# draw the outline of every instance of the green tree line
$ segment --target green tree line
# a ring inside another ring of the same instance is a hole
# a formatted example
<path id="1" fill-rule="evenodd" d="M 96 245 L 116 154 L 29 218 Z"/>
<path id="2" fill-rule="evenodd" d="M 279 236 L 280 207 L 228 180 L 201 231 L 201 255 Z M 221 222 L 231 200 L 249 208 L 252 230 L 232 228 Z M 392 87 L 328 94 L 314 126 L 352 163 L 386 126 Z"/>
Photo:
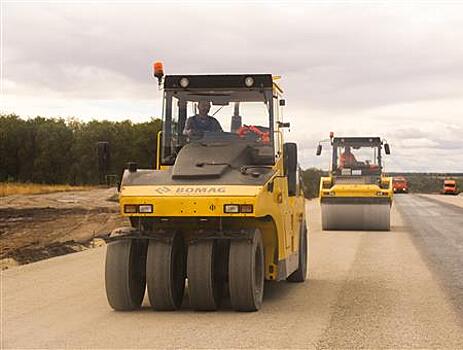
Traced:
<path id="1" fill-rule="evenodd" d="M 119 122 L 105 121 L 97 121 L 83 122 L 75 120 L 68 120 L 37 117 L 33 119 L 24 120 L 15 115 L 0 115 L 0 181 L 13 181 L 58 184 L 85 185 L 98 184 L 100 180 L 96 143 L 102 141 L 109 142 L 111 155 L 108 173 L 119 176 L 129 161 L 136 162 L 140 167 L 149 168 L 155 167 L 156 136 L 161 127 L 161 121 L 157 119 L 142 123 L 135 124 L 128 120 Z"/>
<path id="2" fill-rule="evenodd" d="M 110 166 L 107 173 L 120 176 L 129 161 L 136 162 L 140 168 L 153 168 L 155 164 L 156 144 L 156 136 L 161 127 L 161 119 L 155 119 L 142 123 L 133 123 L 128 120 L 119 122 L 107 121 L 97 121 L 81 122 L 73 119 L 69 120 L 38 117 L 26 120 L 16 115 L 0 115 L 0 181 L 12 181 L 57 184 L 86 185 L 99 184 L 100 178 L 96 146 L 97 142 L 106 141 L 110 146 Z M 411 192 L 439 192 L 442 187 L 444 175 L 452 174 L 392 173 L 391 176 L 405 175 L 408 179 Z M 326 171 L 314 168 L 309 168 L 301 172 L 307 198 L 318 197 L 320 177 L 328 175 Z M 457 174 L 458 186 L 461 190 L 463 186 L 461 174 Z"/>
<path id="3" fill-rule="evenodd" d="M 120 122 L 106 121 L 96 121 L 84 122 L 80 121 L 38 117 L 26 120 L 16 115 L 0 115 L 0 182 L 11 181 L 58 184 L 85 185 L 98 184 L 101 180 L 98 168 L 97 143 L 103 141 L 109 142 L 110 148 L 110 167 L 107 173 L 120 176 L 129 161 L 136 162 L 140 168 L 153 168 L 155 163 L 156 145 L 156 136 L 161 127 L 161 120 L 157 119 L 142 123 L 135 124 L 128 120 Z M 312 198 L 318 196 L 320 175 L 327 174 L 318 169 L 310 168 L 301 172 L 307 197 Z"/>

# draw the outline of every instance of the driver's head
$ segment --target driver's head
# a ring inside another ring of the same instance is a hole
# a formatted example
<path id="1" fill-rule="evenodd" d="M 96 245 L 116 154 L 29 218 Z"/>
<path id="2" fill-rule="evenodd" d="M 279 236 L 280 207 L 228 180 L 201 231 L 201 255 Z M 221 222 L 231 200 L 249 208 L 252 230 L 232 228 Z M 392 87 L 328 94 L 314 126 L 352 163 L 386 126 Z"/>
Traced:
<path id="1" fill-rule="evenodd" d="M 349 145 L 346 145 L 345 148 L 345 152 L 346 154 L 350 154 L 351 153 L 351 149 Z"/>
<path id="2" fill-rule="evenodd" d="M 211 107 L 211 103 L 208 101 L 199 101 L 198 106 L 199 115 L 201 116 L 205 116 L 208 115 L 209 112 Z"/>

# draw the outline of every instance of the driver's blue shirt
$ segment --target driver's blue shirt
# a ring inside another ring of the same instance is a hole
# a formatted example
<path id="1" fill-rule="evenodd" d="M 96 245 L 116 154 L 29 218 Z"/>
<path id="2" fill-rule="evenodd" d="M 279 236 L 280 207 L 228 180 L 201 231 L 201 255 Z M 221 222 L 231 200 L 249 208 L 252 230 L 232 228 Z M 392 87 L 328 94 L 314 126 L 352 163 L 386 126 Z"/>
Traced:
<path id="1" fill-rule="evenodd" d="M 201 117 L 198 115 L 194 115 L 196 116 L 189 117 L 186 122 L 184 130 L 184 134 L 187 135 L 191 133 L 196 131 L 205 132 L 221 132 L 223 131 L 219 122 L 215 118 L 211 116 Z"/>

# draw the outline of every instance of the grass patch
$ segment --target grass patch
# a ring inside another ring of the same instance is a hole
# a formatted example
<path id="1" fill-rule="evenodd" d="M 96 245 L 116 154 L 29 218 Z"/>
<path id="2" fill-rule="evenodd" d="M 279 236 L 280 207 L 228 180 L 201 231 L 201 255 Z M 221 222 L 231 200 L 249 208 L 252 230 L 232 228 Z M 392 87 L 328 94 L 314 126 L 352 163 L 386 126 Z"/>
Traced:
<path id="1" fill-rule="evenodd" d="M 39 194 L 57 192 L 75 191 L 88 190 L 92 188 L 91 186 L 82 186 L 60 185 L 50 185 L 27 183 L 14 183 L 8 182 L 6 183 L 0 183 L 0 197 L 19 194 Z"/>

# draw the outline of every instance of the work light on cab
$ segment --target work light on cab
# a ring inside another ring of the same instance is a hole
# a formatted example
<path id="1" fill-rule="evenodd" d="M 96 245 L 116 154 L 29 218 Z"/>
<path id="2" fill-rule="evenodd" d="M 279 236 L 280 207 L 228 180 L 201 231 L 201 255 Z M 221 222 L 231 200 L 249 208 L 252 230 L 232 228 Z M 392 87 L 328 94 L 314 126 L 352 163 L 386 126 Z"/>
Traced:
<path id="1" fill-rule="evenodd" d="M 254 79 L 251 77 L 249 76 L 245 78 L 245 85 L 248 87 L 252 87 L 254 83 Z"/>
<path id="2" fill-rule="evenodd" d="M 189 82 L 188 78 L 184 77 L 180 79 L 179 83 L 182 88 L 184 88 L 188 87 L 189 83 Z"/>

